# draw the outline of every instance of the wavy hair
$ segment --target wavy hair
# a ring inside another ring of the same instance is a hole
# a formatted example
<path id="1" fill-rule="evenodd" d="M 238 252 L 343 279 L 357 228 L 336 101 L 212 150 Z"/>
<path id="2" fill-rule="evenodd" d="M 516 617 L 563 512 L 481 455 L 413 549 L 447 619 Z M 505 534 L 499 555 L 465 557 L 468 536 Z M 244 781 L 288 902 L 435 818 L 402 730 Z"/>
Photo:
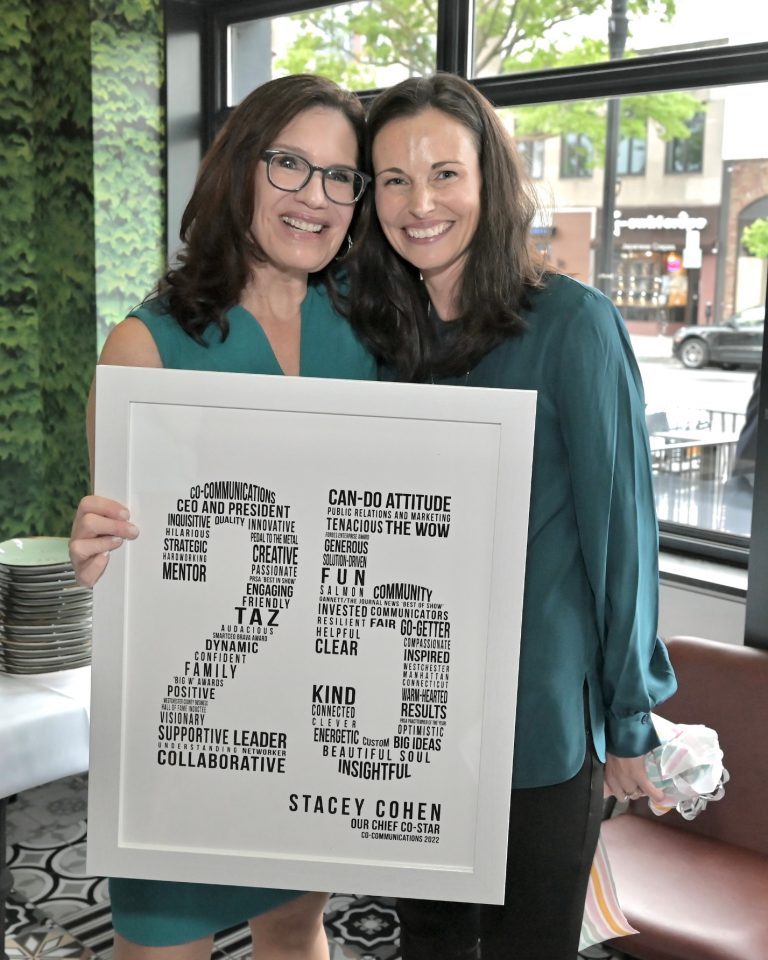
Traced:
<path id="1" fill-rule="evenodd" d="M 199 342 L 208 323 L 216 321 L 224 338 L 229 330 L 224 311 L 237 303 L 250 274 L 250 265 L 255 261 L 265 261 L 266 255 L 251 232 L 254 210 L 255 176 L 263 151 L 271 146 L 282 129 L 299 114 L 310 108 L 323 107 L 338 110 L 348 119 L 356 134 L 360 161 L 364 150 L 364 111 L 358 98 L 325 78 L 309 75 L 294 75 L 268 81 L 250 93 L 230 114 L 202 161 L 192 196 L 182 216 L 180 237 L 184 246 L 175 264 L 163 275 L 157 287 L 157 294 L 166 299 L 171 313 L 187 333 Z M 343 309 L 345 302 L 339 291 L 331 264 L 313 276 L 314 280 L 326 283 L 337 308 Z"/>
<path id="2" fill-rule="evenodd" d="M 482 179 L 479 222 L 468 250 L 458 295 L 458 317 L 450 325 L 449 336 L 438 341 L 426 291 L 416 268 L 395 252 L 388 242 L 368 201 L 362 209 L 358 230 L 360 250 L 351 268 L 351 319 L 360 336 L 383 361 L 394 368 L 402 379 L 423 380 L 436 375 L 461 375 L 472 368 L 497 343 L 524 330 L 522 315 L 532 289 L 541 286 L 544 270 L 530 240 L 530 227 L 537 207 L 529 181 L 511 139 L 490 104 L 469 82 L 451 74 L 439 73 L 428 78 L 409 78 L 377 96 L 368 112 L 366 166 L 372 167 L 372 148 L 378 134 L 389 122 L 435 108 L 463 125 L 470 132 L 477 148 Z"/>

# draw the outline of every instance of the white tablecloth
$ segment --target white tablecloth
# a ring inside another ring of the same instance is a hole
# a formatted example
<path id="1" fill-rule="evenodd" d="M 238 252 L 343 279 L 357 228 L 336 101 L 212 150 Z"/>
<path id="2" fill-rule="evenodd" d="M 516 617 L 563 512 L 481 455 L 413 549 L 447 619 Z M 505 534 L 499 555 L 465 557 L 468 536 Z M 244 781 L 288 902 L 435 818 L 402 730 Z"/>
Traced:
<path id="1" fill-rule="evenodd" d="M 90 666 L 70 670 L 36 675 L 0 676 L 0 799 L 63 777 L 86 771 L 88 766 L 90 684 Z"/>

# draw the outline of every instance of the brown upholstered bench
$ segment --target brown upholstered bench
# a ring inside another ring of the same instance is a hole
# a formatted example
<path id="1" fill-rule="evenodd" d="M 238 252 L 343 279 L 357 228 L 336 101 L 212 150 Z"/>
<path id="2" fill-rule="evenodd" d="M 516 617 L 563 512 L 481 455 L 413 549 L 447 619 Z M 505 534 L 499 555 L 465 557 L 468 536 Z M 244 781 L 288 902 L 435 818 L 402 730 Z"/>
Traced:
<path id="1" fill-rule="evenodd" d="M 768 957 L 768 857 L 747 849 L 661 825 L 656 826 L 637 816 L 620 816 L 604 824 L 603 828 L 620 902 L 631 924 L 642 933 L 615 941 L 617 948 L 644 960 L 757 960 Z"/>
<path id="2" fill-rule="evenodd" d="M 768 960 L 768 711 L 768 651 L 689 638 L 673 638 L 667 644 L 678 676 L 679 692 L 658 711 L 673 722 L 706 724 L 717 731 L 731 777 L 724 799 L 708 806 L 694 821 L 686 822 L 674 811 L 659 818 L 649 812 L 645 799 L 631 804 L 627 813 L 603 823 L 603 833 L 622 909 L 639 934 L 613 941 L 617 948 L 641 960 Z"/>

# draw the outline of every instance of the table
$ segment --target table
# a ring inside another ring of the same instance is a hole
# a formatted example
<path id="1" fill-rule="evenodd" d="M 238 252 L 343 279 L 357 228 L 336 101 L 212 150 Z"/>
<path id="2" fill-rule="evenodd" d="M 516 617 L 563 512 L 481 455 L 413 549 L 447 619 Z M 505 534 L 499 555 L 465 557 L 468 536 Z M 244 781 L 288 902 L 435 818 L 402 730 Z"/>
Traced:
<path id="1" fill-rule="evenodd" d="M 11 875 L 5 860 L 6 840 L 6 811 L 8 798 L 15 794 L 60 778 L 84 772 L 88 769 L 89 741 L 90 666 L 70 670 L 36 675 L 0 675 L 0 944 L 5 958 L 5 903 L 12 885 Z"/>
<path id="2" fill-rule="evenodd" d="M 738 438 L 738 434 L 730 432 L 703 430 L 667 430 L 654 432 L 649 438 L 655 467 L 662 470 L 673 471 L 697 470 L 701 479 L 712 480 L 725 480 L 729 474 L 732 459 Z"/>

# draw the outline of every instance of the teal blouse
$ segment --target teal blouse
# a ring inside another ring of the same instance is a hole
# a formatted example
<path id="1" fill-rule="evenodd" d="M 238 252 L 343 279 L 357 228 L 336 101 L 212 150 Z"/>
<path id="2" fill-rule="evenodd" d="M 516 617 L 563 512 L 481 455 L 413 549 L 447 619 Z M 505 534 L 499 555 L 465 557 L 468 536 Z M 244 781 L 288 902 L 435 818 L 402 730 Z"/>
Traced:
<path id="1" fill-rule="evenodd" d="M 582 688 L 588 686 L 592 738 L 601 760 L 607 751 L 620 756 L 639 756 L 658 744 L 649 713 L 677 689 L 665 648 L 656 635 L 658 611 L 658 539 L 641 378 L 622 319 L 611 301 L 594 289 L 565 276 L 552 275 L 542 290 L 534 292 L 524 334 L 505 340 L 482 359 L 466 378 L 446 379 L 446 383 L 538 391 L 523 614 L 513 777 L 514 787 L 544 786 L 568 780 L 581 768 L 586 742 Z"/>
<path id="2" fill-rule="evenodd" d="M 230 326 L 228 336 L 222 341 L 218 325 L 210 324 L 203 333 L 204 345 L 200 344 L 182 330 L 160 299 L 154 299 L 132 310 L 129 315 L 137 317 L 146 324 L 156 343 L 164 368 L 281 375 L 282 371 L 263 330 L 248 310 L 238 304 L 225 312 Z M 300 353 L 300 375 L 312 377 L 369 380 L 376 379 L 376 366 L 372 357 L 357 338 L 346 320 L 335 311 L 326 287 L 320 284 L 310 284 L 301 308 Z"/>

